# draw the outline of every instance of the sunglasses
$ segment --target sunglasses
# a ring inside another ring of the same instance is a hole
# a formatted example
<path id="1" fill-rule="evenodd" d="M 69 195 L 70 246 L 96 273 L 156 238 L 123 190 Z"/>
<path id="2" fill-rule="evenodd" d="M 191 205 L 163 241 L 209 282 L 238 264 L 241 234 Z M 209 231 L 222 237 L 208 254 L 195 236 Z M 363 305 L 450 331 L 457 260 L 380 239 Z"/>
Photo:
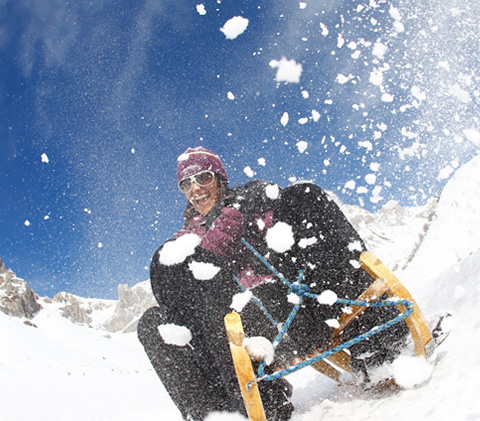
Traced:
<path id="1" fill-rule="evenodd" d="M 182 179 L 178 184 L 179 189 L 183 193 L 188 193 L 192 188 L 194 183 L 201 187 L 206 187 L 210 186 L 213 182 L 215 178 L 215 174 L 211 171 L 204 171 L 199 173 L 198 173 L 186 178 Z"/>

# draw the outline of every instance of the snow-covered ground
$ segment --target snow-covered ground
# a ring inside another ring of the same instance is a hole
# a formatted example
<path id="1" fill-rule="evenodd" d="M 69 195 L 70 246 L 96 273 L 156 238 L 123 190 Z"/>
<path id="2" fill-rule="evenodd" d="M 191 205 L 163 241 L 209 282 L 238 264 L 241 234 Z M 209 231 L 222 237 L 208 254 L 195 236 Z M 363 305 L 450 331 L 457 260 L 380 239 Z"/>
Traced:
<path id="1" fill-rule="evenodd" d="M 476 211 L 480 195 L 480 156 L 458 170 L 442 194 L 435 215 L 414 257 L 402 273 L 396 272 L 417 299 L 427 317 L 443 311 L 450 311 L 454 316 L 454 326 L 450 335 L 438 350 L 435 363 L 427 382 L 382 397 L 351 386 L 339 386 L 308 368 L 289 377 L 295 387 L 293 400 L 296 406 L 293 421 L 347 419 L 351 421 L 370 420 L 480 420 L 480 403 L 477 399 L 480 363 L 480 313 L 476 311 L 480 297 L 480 226 Z M 57 303 L 42 303 L 43 308 L 32 321 L 34 327 L 22 319 L 10 317 L 0 312 L 0 333 L 2 340 L 0 348 L 0 421 L 111 420 L 182 420 L 180 415 L 153 370 L 134 333 L 122 334 L 107 334 L 103 331 L 74 324 L 60 315 Z M 413 377 L 417 375 L 413 358 L 402 374 Z M 219 414 L 210 417 L 216 420 L 243 419 L 238 416 Z M 383 254 L 380 248 L 376 252 L 384 261 L 395 261 L 395 257 Z M 393 253 L 395 248 L 390 246 L 384 249 Z M 404 244 L 398 244 L 399 249 L 404 250 Z"/>

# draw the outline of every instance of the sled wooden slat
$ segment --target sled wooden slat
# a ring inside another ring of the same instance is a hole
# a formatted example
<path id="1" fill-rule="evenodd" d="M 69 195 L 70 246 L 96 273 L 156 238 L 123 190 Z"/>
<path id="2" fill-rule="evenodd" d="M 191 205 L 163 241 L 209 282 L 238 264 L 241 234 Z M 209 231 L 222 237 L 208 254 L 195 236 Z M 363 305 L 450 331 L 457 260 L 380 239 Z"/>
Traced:
<path id="1" fill-rule="evenodd" d="M 357 298 L 358 301 L 374 301 L 380 298 L 388 289 L 388 284 L 385 279 L 380 278 L 375 281 L 368 289 Z M 362 313 L 367 309 L 367 307 L 359 306 L 352 306 L 352 312 L 343 314 L 339 319 L 339 327 L 333 331 L 333 338 L 338 337 L 344 329 Z"/>
<path id="2" fill-rule="evenodd" d="M 257 384 L 254 384 L 249 392 L 246 386 L 249 382 L 255 379 L 255 375 L 250 357 L 243 345 L 243 341 L 245 337 L 240 316 L 238 313 L 234 312 L 225 316 L 224 320 L 229 341 L 230 348 L 238 380 L 245 406 L 249 419 L 253 421 L 266 421 L 265 413 Z"/>
<path id="3" fill-rule="evenodd" d="M 405 286 L 400 281 L 372 252 L 364 252 L 361 256 L 360 263 L 365 270 L 375 279 L 383 279 L 387 281 L 388 285 L 388 292 L 390 297 L 397 297 L 401 299 L 408 300 L 414 303 L 414 310 L 411 316 L 405 319 L 413 338 L 417 356 L 428 356 L 429 352 L 428 349 L 433 339 L 432 334 L 424 316 L 420 308 Z M 401 311 L 406 311 L 405 306 L 398 306 Z"/>
<path id="4" fill-rule="evenodd" d="M 325 360 L 321 360 L 317 362 L 312 364 L 312 367 L 316 369 L 318 371 L 326 375 L 339 383 L 340 383 L 340 378 L 341 372 L 335 367 L 330 364 L 326 361 Z"/>

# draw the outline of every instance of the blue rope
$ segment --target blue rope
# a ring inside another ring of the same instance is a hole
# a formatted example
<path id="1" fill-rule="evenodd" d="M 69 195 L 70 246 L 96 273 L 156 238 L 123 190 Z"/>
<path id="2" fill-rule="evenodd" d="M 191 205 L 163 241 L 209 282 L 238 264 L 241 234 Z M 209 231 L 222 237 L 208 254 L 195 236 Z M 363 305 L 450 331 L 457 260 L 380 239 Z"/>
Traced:
<path id="1" fill-rule="evenodd" d="M 370 302 L 337 298 L 335 303 L 353 306 L 374 307 L 405 305 L 407 310 L 393 319 L 373 328 L 367 332 L 316 356 L 305 360 L 295 365 L 282 370 L 279 370 L 269 375 L 265 375 L 266 362 L 263 359 L 258 368 L 258 377 L 247 384 L 247 390 L 254 384 L 260 381 L 271 381 L 290 374 L 305 367 L 331 356 L 361 342 L 370 338 L 375 335 L 408 318 L 414 312 L 414 306 L 413 302 L 406 300 L 386 300 Z M 270 271 L 289 287 L 290 292 L 295 293 L 299 298 L 299 302 L 295 305 L 290 314 L 273 343 L 273 348 L 276 349 L 281 341 L 285 336 L 289 328 L 300 308 L 303 301 L 303 297 L 308 297 L 317 300 L 319 296 L 310 292 L 310 287 L 302 283 L 304 276 L 304 271 L 300 269 L 297 282 L 291 283 L 280 273 L 242 237 L 242 242 L 254 253 L 257 258 L 265 264 Z M 274 320 L 263 304 L 254 296 L 255 301 L 265 313 L 270 320 Z M 234 277 L 243 290 L 246 290 L 235 275 Z M 276 322 L 273 323 L 278 326 Z"/>
<path id="2" fill-rule="evenodd" d="M 252 299 L 255 303 L 265 314 L 274 326 L 278 328 L 280 325 L 273 317 L 267 309 L 263 304 L 257 297 L 253 296 L 252 295 Z M 247 290 L 243 285 L 235 274 L 233 274 L 233 277 L 243 292 L 247 291 Z"/>

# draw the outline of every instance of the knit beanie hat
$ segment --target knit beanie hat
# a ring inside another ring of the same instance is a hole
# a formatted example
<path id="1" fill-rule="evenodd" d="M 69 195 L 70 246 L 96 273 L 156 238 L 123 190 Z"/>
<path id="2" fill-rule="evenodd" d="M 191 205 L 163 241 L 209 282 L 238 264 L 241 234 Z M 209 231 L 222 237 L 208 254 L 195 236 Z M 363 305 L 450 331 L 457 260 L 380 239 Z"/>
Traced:
<path id="1" fill-rule="evenodd" d="M 183 154 L 178 157 L 178 169 L 177 173 L 179 182 L 180 181 L 185 178 L 203 171 L 211 171 L 221 176 L 228 181 L 227 173 L 219 156 L 213 152 L 201 146 L 194 148 L 188 148 Z"/>

